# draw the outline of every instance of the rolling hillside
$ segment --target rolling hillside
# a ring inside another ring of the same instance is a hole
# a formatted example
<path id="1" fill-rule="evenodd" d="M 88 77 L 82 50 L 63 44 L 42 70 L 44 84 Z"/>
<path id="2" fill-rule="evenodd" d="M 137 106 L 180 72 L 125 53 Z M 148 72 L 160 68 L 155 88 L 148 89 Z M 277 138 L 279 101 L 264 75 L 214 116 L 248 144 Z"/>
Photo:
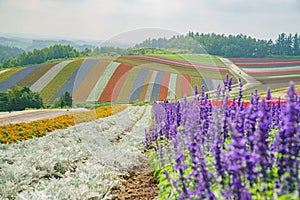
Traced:
<path id="1" fill-rule="evenodd" d="M 67 91 L 71 93 L 75 102 L 96 101 L 116 102 L 151 101 L 170 99 L 178 99 L 183 97 L 192 95 L 193 91 L 194 85 L 204 85 L 205 90 L 215 89 L 221 83 L 226 73 L 229 73 L 228 69 L 220 61 L 214 58 L 218 65 L 213 64 L 216 62 L 208 62 L 208 59 L 199 55 L 200 60 L 194 59 L 195 55 L 191 56 L 191 62 L 187 59 L 180 59 L 181 56 L 167 58 L 156 55 L 150 55 L 148 56 L 124 56 L 111 60 L 103 58 L 95 59 L 81 59 L 41 65 L 36 65 L 16 70 L 9 70 L 0 74 L 0 91 L 3 92 L 17 85 L 22 86 L 29 86 L 31 90 L 40 92 L 45 102 L 53 101 Z"/>

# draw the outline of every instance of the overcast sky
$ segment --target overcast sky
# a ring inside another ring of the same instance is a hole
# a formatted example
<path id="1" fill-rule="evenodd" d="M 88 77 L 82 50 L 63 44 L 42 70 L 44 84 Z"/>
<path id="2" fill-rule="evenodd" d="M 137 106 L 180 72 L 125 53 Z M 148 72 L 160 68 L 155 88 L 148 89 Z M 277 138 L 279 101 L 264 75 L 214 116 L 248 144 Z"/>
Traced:
<path id="1" fill-rule="evenodd" d="M 0 0 L 0 33 L 11 33 L 31 35 L 79 39 L 107 40 L 128 31 L 143 29 L 142 34 L 148 36 L 146 32 L 159 34 L 152 30 L 143 28 L 159 28 L 161 34 L 186 33 L 190 30 L 206 33 L 212 33 L 237 34 L 241 33 L 255 37 L 265 39 L 270 38 L 275 39 L 280 32 L 291 33 L 300 33 L 300 0 Z M 132 37 L 141 34 L 128 34 Z"/>

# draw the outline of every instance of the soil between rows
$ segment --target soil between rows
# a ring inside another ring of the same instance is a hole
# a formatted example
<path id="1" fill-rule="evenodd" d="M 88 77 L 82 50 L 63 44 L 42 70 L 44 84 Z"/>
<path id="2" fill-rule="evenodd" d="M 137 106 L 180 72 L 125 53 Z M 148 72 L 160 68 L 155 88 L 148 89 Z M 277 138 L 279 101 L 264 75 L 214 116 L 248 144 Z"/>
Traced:
<path id="1" fill-rule="evenodd" d="M 112 200 L 150 200 L 157 199 L 158 192 L 157 183 L 156 179 L 154 177 L 151 169 L 149 164 L 146 159 L 147 155 L 143 154 L 145 155 L 145 160 L 142 161 L 140 167 L 135 170 L 129 173 L 129 176 L 125 177 L 124 181 L 123 181 L 121 186 L 114 188 L 114 193 L 118 195 Z"/>

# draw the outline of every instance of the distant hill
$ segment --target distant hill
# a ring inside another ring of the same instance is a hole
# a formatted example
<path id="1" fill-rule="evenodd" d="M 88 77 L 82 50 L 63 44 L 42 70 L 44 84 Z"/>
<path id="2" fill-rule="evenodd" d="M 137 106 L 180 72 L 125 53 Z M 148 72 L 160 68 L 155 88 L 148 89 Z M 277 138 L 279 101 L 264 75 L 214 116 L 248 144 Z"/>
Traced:
<path id="1" fill-rule="evenodd" d="M 86 48 L 90 48 L 92 49 L 97 46 L 102 42 L 100 41 L 96 41 L 90 42 L 92 41 L 76 40 L 72 40 L 50 39 L 31 39 L 15 37 L 9 38 L 11 37 L 0 37 L 0 45 L 19 48 L 25 51 L 31 51 L 34 49 L 40 49 L 52 46 L 56 44 L 67 45 L 73 46 L 75 48 L 80 51 L 84 50 Z"/>

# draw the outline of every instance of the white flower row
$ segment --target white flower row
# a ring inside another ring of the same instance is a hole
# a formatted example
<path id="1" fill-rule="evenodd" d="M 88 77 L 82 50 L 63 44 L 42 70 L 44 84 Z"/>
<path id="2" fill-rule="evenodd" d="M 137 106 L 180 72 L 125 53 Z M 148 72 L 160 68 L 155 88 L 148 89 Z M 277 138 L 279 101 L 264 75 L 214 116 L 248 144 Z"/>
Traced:
<path id="1" fill-rule="evenodd" d="M 43 137 L 14 144 L 0 144 L 0 199 L 7 199 L 11 198 L 22 199 L 86 199 L 93 197 L 99 199 L 107 199 L 112 197 L 110 192 L 111 188 L 120 183 L 121 175 L 125 175 L 128 171 L 138 165 L 144 140 L 144 132 L 149 126 L 151 115 L 151 106 L 135 106 L 130 107 L 119 113 L 109 117 L 96 120 L 92 122 L 84 123 L 62 130 L 55 131 Z M 116 142 L 119 135 L 122 138 Z"/>
<path id="2" fill-rule="evenodd" d="M 172 73 L 170 76 L 170 79 L 168 87 L 169 88 L 168 92 L 167 99 L 175 99 L 176 88 L 176 84 L 177 76 L 179 75 L 175 74 Z"/>
<path id="3" fill-rule="evenodd" d="M 35 82 L 30 88 L 33 91 L 39 92 L 50 83 L 50 82 L 63 68 L 71 62 L 73 61 L 71 60 L 69 61 L 64 61 L 60 63 L 59 63 L 54 66 Z"/>

